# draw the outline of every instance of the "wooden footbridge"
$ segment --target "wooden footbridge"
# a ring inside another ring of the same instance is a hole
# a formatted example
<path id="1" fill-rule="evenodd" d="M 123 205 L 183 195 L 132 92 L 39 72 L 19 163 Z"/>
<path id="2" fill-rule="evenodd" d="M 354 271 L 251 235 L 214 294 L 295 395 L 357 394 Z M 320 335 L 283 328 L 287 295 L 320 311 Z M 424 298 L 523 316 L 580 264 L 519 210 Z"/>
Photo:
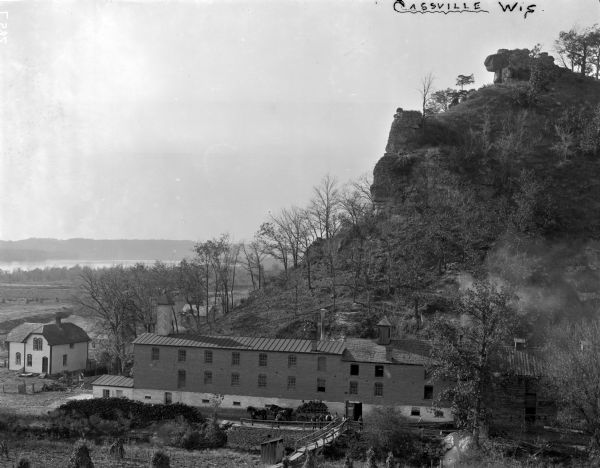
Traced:
<path id="1" fill-rule="evenodd" d="M 290 467 L 295 467 L 299 466 L 308 452 L 312 452 L 332 443 L 346 431 L 351 427 L 352 421 L 347 419 L 340 421 L 333 421 L 324 427 L 296 440 L 295 445 L 295 451 L 287 457 Z M 281 462 L 270 467 L 271 468 L 281 468 L 285 465 Z"/>

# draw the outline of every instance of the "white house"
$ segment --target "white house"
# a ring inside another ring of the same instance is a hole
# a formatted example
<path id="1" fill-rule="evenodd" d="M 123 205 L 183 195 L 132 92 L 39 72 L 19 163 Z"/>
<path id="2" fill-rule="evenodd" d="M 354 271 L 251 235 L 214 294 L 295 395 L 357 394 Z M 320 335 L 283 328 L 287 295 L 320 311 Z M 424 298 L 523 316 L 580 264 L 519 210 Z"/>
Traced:
<path id="1" fill-rule="evenodd" d="M 9 369 L 25 372 L 54 374 L 66 371 L 74 371 L 86 368 L 88 357 L 88 343 L 90 339 L 86 332 L 77 325 L 62 321 L 58 316 L 55 322 L 50 324 L 30 323 L 23 323 L 9 332 L 6 339 L 9 351 Z"/>

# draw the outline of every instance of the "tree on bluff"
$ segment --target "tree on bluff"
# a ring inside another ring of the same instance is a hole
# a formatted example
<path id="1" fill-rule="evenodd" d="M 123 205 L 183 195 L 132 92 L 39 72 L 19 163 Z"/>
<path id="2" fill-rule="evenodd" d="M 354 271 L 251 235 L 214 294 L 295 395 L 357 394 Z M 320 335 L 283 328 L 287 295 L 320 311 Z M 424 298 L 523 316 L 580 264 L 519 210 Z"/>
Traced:
<path id="1" fill-rule="evenodd" d="M 568 68 L 573 72 L 577 72 L 584 76 L 593 75 L 598 80 L 600 73 L 600 29 L 597 24 L 582 31 L 574 28 L 568 31 L 561 31 L 558 38 L 555 42 L 555 48 L 564 66 Z"/>
<path id="2" fill-rule="evenodd" d="M 462 92 L 464 90 L 464 86 L 467 86 L 474 83 L 474 76 L 473 74 L 469 75 L 465 75 L 459 74 L 456 80 L 456 85 L 460 87 Z"/>

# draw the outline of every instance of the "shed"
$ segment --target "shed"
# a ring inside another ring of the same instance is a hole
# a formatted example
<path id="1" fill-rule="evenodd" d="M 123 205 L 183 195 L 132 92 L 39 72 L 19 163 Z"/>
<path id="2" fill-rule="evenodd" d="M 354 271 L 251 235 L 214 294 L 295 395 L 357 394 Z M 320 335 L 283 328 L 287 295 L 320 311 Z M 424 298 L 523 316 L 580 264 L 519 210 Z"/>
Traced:
<path id="1" fill-rule="evenodd" d="M 261 443 L 261 461 L 266 464 L 271 465 L 279 463 L 283 459 L 284 449 L 283 438 L 275 438 Z"/>

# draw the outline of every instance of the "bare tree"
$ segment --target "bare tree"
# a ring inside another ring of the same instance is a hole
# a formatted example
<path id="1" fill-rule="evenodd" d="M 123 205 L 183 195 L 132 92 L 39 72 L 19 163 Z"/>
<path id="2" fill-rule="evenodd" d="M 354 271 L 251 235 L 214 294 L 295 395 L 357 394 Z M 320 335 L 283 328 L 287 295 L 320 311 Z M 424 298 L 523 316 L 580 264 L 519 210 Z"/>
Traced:
<path id="1" fill-rule="evenodd" d="M 432 72 L 428 72 L 421 80 L 419 89 L 419 93 L 421 97 L 422 111 L 422 123 L 423 129 L 425 125 L 425 121 L 428 116 L 429 112 L 429 104 L 433 91 L 433 82 L 436 80 Z"/>
<path id="2" fill-rule="evenodd" d="M 288 276 L 288 269 L 290 258 L 290 251 L 286 236 L 282 229 L 279 226 L 272 222 L 263 222 L 260 227 L 257 236 L 262 246 L 261 249 L 275 259 L 281 262 L 283 266 L 286 279 Z"/>
<path id="3" fill-rule="evenodd" d="M 586 433 L 591 437 L 590 447 L 592 454 L 597 453 L 600 449 L 600 322 L 595 320 L 569 324 L 562 324 L 549 330 L 547 345 L 545 351 L 547 380 L 554 396 L 563 408 L 571 411 L 576 418 L 583 420 Z"/>
<path id="4" fill-rule="evenodd" d="M 253 290 L 258 290 L 262 289 L 264 282 L 264 269 L 263 262 L 266 255 L 258 235 L 248 244 L 242 244 L 242 250 L 245 260 L 244 267 L 251 277 L 251 281 L 253 286 Z"/>
<path id="5" fill-rule="evenodd" d="M 204 286 L 206 282 L 206 271 L 203 265 L 195 259 L 189 261 L 185 259 L 179 263 L 176 269 L 177 290 L 185 302 L 187 307 L 184 316 L 191 318 L 197 331 L 201 329 L 201 312 L 205 307 L 208 300 Z M 207 312 L 205 314 L 205 321 L 208 322 L 209 316 Z"/>
<path id="6" fill-rule="evenodd" d="M 121 266 L 108 269 L 98 270 L 93 270 L 89 268 L 84 268 L 80 276 L 80 293 L 77 297 L 78 303 L 84 308 L 91 312 L 98 321 L 102 331 L 107 335 L 106 350 L 110 356 L 114 366 L 122 375 L 125 371 L 126 363 L 131 358 L 130 349 L 130 343 L 136 336 L 136 307 L 134 303 L 134 298 L 129 287 L 130 283 L 127 272 Z"/>
<path id="7" fill-rule="evenodd" d="M 312 226 L 317 232 L 319 237 L 326 239 L 330 239 L 337 233 L 340 226 L 339 212 L 340 206 L 340 193 L 337 180 L 328 174 L 321 180 L 320 184 L 314 187 L 313 191 L 314 195 L 311 201 L 309 209 L 312 219 Z"/>

